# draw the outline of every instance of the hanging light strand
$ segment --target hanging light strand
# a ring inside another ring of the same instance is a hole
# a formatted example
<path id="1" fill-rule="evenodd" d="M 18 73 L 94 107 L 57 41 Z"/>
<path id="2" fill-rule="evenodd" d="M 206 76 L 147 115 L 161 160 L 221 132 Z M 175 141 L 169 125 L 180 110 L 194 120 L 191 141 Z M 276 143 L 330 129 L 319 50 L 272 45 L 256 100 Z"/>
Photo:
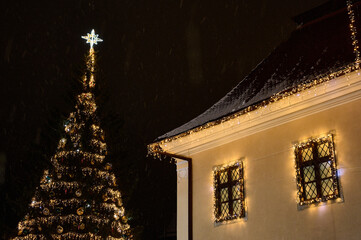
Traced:
<path id="1" fill-rule="evenodd" d="M 158 153 L 161 148 L 160 146 L 184 137 L 218 125 L 227 122 L 240 116 L 256 110 L 278 101 L 286 98 L 290 96 L 311 88 L 315 86 L 329 81 L 335 78 L 351 73 L 351 72 L 359 70 L 361 61 L 358 41 L 356 35 L 357 37 L 357 31 L 355 25 L 355 14 L 353 9 L 351 0 L 347 0 L 347 11 L 349 18 L 350 22 L 349 27 L 351 35 L 350 36 L 352 41 L 353 51 L 355 55 L 355 61 L 352 63 L 345 66 L 339 70 L 334 71 L 328 74 L 322 75 L 293 87 L 282 91 L 275 94 L 269 98 L 257 104 L 249 106 L 248 107 L 228 116 L 223 117 L 218 120 L 212 121 L 174 136 L 169 137 L 155 143 L 148 145 L 148 154 L 160 158 Z"/>
<path id="2" fill-rule="evenodd" d="M 350 22 L 349 26 L 351 34 L 351 38 L 352 42 L 353 50 L 355 54 L 355 65 L 356 69 L 359 69 L 360 67 L 360 63 L 361 63 L 359 47 L 357 37 L 357 31 L 355 25 L 355 14 L 353 9 L 351 0 L 347 0 L 347 10 Z"/>

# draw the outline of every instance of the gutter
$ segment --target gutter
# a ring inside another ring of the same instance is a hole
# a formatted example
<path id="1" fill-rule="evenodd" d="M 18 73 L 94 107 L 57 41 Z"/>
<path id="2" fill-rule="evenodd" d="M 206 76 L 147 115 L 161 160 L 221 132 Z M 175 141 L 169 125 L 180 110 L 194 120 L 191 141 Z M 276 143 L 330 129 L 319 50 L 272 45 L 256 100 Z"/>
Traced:
<path id="1" fill-rule="evenodd" d="M 192 174 L 192 158 L 187 157 L 185 156 L 164 152 L 157 150 L 152 151 L 157 154 L 165 155 L 170 157 L 184 160 L 188 162 L 188 240 L 193 240 L 193 206 L 192 202 L 193 197 L 192 194 L 193 190 L 193 186 L 192 181 L 193 183 Z"/>

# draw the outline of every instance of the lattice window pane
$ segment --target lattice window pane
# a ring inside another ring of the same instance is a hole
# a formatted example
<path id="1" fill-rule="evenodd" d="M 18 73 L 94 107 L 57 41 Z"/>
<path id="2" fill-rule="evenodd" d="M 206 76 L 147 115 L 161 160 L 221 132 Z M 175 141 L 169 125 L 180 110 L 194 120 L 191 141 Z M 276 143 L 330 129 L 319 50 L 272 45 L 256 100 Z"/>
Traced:
<path id="1" fill-rule="evenodd" d="M 330 154 L 329 148 L 329 144 L 330 143 L 326 142 L 325 143 L 318 145 L 317 150 L 318 148 L 318 155 L 321 159 L 321 157 L 329 156 Z"/>
<path id="2" fill-rule="evenodd" d="M 228 188 L 222 188 L 221 191 L 221 202 L 228 201 L 229 200 L 228 193 Z"/>
<path id="3" fill-rule="evenodd" d="M 228 175 L 227 171 L 222 171 L 220 174 L 220 183 L 222 184 L 228 182 Z"/>
<path id="4" fill-rule="evenodd" d="M 308 166 L 303 168 L 304 174 L 304 181 L 307 182 L 314 181 L 315 179 L 315 173 L 314 166 Z"/>
<path id="5" fill-rule="evenodd" d="M 308 147 L 310 148 L 306 148 L 302 150 L 302 159 L 304 162 L 307 161 L 313 160 L 313 158 L 312 147 Z"/>
<path id="6" fill-rule="evenodd" d="M 223 167 L 219 170 L 215 170 L 214 174 L 215 188 L 215 196 L 216 200 L 215 205 L 216 206 L 215 211 L 216 222 L 228 221 L 233 219 L 238 218 L 244 217 L 244 189 L 243 180 L 242 163 L 238 161 L 237 163 L 230 165 L 227 167 Z"/>
<path id="7" fill-rule="evenodd" d="M 335 199 L 340 197 L 340 193 L 336 171 L 337 167 L 336 166 L 335 155 L 333 147 L 333 138 L 331 134 L 326 137 L 308 140 L 307 143 L 302 143 L 296 147 L 295 152 L 297 171 L 297 177 L 299 189 L 300 205 L 309 204 L 322 201 L 326 201 L 330 199 Z"/>
<path id="8" fill-rule="evenodd" d="M 332 176 L 331 161 L 327 161 L 329 162 L 324 162 L 319 165 L 320 170 L 320 174 L 321 178 L 325 178 L 330 177 Z"/>
<path id="9" fill-rule="evenodd" d="M 237 180 L 240 178 L 240 172 L 239 168 L 234 168 L 236 169 L 232 169 L 231 173 L 231 177 L 232 181 Z"/>
<path id="10" fill-rule="evenodd" d="M 241 196 L 240 186 L 238 185 L 234 185 L 236 186 L 232 186 L 232 199 L 239 199 Z"/>
<path id="11" fill-rule="evenodd" d="M 314 181 L 313 183 L 309 183 L 305 184 L 305 187 L 306 199 L 312 199 L 317 197 L 317 193 L 316 184 Z"/>
<path id="12" fill-rule="evenodd" d="M 322 194 L 323 196 L 327 196 L 333 194 L 334 192 L 333 184 L 333 180 L 331 179 L 321 180 Z"/>
<path id="13" fill-rule="evenodd" d="M 224 218 L 228 216 L 229 214 L 229 203 L 222 203 L 221 206 L 221 217 Z"/>
<path id="14" fill-rule="evenodd" d="M 241 202 L 240 200 L 236 200 L 234 201 L 233 202 L 233 214 L 239 214 L 241 211 Z"/>

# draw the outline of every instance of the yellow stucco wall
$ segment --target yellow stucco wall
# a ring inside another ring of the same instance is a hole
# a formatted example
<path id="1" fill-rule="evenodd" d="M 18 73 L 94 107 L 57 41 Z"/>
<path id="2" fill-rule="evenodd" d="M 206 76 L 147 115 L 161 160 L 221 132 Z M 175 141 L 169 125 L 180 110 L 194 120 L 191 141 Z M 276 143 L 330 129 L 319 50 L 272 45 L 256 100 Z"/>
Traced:
<path id="1" fill-rule="evenodd" d="M 361 99 L 353 102 L 324 111 L 241 139 L 191 156 L 193 160 L 193 239 L 245 239 L 249 240 L 280 239 L 303 239 L 361 239 Z M 317 137 L 327 133 L 331 130 L 335 131 L 335 143 L 337 166 L 341 174 L 340 181 L 344 202 L 330 204 L 298 210 L 296 201 L 297 193 L 295 175 L 293 147 L 293 142 L 305 140 L 311 137 Z M 244 157 L 244 165 L 247 220 L 243 221 L 236 221 L 216 226 L 214 225 L 213 210 L 213 167 L 235 161 Z"/>

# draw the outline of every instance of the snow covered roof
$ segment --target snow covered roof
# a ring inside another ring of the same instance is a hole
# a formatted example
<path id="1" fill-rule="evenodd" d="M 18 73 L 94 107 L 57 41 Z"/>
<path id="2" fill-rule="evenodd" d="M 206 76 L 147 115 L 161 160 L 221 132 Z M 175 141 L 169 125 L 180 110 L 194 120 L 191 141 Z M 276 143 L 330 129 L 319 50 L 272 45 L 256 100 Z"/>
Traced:
<path id="1" fill-rule="evenodd" d="M 348 9 L 344 8 L 317 19 L 304 24 L 295 30 L 287 41 L 278 46 L 272 53 L 261 62 L 234 88 L 229 93 L 210 108 L 203 113 L 192 120 L 177 128 L 157 138 L 157 141 L 172 137 L 238 112 L 250 106 L 254 105 L 272 97 L 276 94 L 298 86 L 305 82 L 311 81 L 320 77 L 342 69 L 346 66 L 352 64 L 355 60 L 349 24 L 350 21 L 347 10 Z M 353 8 L 355 12 L 356 28 L 361 32 L 360 23 L 360 4 L 355 4 Z"/>

